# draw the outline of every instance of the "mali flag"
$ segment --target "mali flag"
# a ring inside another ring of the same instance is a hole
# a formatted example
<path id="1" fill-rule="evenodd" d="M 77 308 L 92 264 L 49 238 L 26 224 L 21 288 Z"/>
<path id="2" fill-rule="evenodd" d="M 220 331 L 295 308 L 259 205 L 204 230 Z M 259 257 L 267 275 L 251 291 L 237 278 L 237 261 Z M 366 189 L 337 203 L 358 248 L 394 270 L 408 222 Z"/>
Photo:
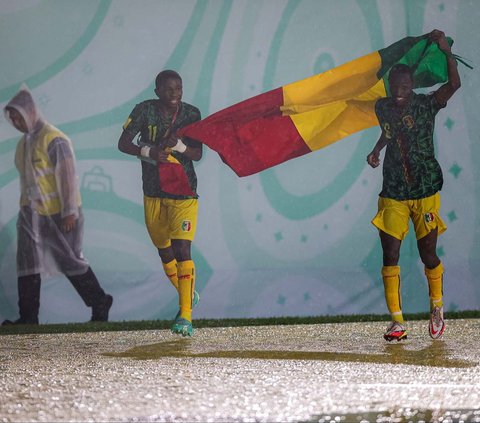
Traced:
<path id="1" fill-rule="evenodd" d="M 431 42 L 427 34 L 419 37 L 407 37 L 387 47 L 327 71 L 258 95 L 217 112 L 180 130 L 178 135 L 184 135 L 202 142 L 219 154 L 224 162 L 239 176 L 247 176 L 327 146 L 352 134 L 378 124 L 374 110 L 375 100 L 388 95 L 388 73 L 395 63 L 405 63 L 414 69 L 415 87 L 428 87 L 448 80 L 446 57 L 436 44 Z"/>

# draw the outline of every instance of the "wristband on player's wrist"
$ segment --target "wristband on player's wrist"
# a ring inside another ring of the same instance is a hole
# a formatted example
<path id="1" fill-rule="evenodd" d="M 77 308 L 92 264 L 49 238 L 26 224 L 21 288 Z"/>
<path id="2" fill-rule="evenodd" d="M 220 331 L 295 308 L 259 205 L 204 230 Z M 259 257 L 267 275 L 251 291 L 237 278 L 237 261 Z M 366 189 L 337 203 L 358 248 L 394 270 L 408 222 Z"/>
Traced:
<path id="1" fill-rule="evenodd" d="M 180 138 L 177 139 L 177 143 L 173 148 L 172 146 L 172 151 L 176 151 L 180 153 L 184 153 L 186 151 L 187 147 Z"/>
<path id="2" fill-rule="evenodd" d="M 149 155 L 151 148 L 152 147 L 147 146 L 143 146 L 142 148 L 141 146 L 140 155 L 143 157 L 150 157 Z"/>

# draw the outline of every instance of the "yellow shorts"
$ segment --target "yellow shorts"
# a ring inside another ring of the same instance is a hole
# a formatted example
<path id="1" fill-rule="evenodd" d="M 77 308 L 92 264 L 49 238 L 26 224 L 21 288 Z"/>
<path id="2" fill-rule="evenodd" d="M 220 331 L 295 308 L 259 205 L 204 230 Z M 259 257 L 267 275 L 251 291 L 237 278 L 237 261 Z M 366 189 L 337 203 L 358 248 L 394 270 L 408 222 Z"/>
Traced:
<path id="1" fill-rule="evenodd" d="M 413 223 L 416 235 L 416 239 L 418 240 L 429 234 L 433 229 L 438 228 L 438 236 L 447 229 L 446 225 L 439 215 L 440 205 L 440 195 L 438 192 L 432 196 L 416 200 L 405 200 L 401 201 L 383 197 L 379 197 L 378 204 L 378 211 L 372 222 L 378 229 L 400 240 L 405 239 L 409 229 L 409 219 L 411 218 Z"/>
<path id="2" fill-rule="evenodd" d="M 157 248 L 161 249 L 169 247 L 172 239 L 188 240 L 193 241 L 196 232 L 198 208 L 198 199 L 191 199 L 179 200 L 164 198 L 156 198 L 144 196 L 144 204 L 145 220 L 148 232 L 153 243 Z"/>

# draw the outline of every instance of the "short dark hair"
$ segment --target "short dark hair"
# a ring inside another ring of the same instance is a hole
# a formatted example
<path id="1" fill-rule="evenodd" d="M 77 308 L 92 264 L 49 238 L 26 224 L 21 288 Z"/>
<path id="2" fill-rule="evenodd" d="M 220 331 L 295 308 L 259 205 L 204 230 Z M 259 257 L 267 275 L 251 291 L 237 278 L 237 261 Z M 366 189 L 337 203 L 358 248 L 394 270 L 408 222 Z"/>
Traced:
<path id="1" fill-rule="evenodd" d="M 181 81 L 183 81 L 181 77 L 176 71 L 172 70 L 164 70 L 157 75 L 155 81 L 155 88 L 159 88 L 165 80 L 170 79 L 177 79 Z"/>
<path id="2" fill-rule="evenodd" d="M 389 80 L 393 77 L 397 75 L 407 75 L 411 78 L 412 82 L 414 80 L 413 73 L 412 69 L 407 65 L 406 64 L 396 63 L 390 70 L 388 78 Z"/>

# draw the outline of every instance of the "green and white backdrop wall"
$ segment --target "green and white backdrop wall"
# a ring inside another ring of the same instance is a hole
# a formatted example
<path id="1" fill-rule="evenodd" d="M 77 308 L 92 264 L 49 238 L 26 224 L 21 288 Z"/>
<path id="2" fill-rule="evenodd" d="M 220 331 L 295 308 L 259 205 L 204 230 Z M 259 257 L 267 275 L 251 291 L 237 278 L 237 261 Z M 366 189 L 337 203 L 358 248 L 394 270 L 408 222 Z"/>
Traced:
<path id="1" fill-rule="evenodd" d="M 407 35 L 420 35 L 438 27 L 455 39 L 455 52 L 479 65 L 480 1 L 476 0 L 135 0 L 0 0 L 0 102 L 3 107 L 24 81 L 29 86 L 47 119 L 69 134 L 75 146 L 86 221 L 84 252 L 106 290 L 116 297 L 110 316 L 114 320 L 172 318 L 177 308 L 175 293 L 163 274 L 159 259 L 144 228 L 139 161 L 116 150 L 121 126 L 135 104 L 153 96 L 153 78 L 164 68 L 176 69 L 184 77 L 184 100 L 199 107 L 203 116 L 254 95 L 328 69 L 388 45 Z M 372 170 L 364 160 L 379 136 L 378 126 L 350 137 L 330 147 L 253 176 L 240 179 L 222 163 L 217 154 L 207 148 L 197 167 L 200 201 L 199 224 L 193 252 L 197 267 L 197 287 L 202 297 L 196 317 L 244 317 L 374 313 L 386 313 L 380 276 L 381 250 L 376 230 L 371 225 L 381 184 L 381 169 Z M 438 251 L 445 265 L 445 290 L 447 310 L 477 309 L 480 305 L 480 205 L 479 74 L 461 66 L 463 85 L 446 109 L 438 114 L 435 144 L 445 179 L 441 208 L 449 229 L 439 240 Z M 0 318 L 17 316 L 16 272 L 15 268 L 18 177 L 12 161 L 19 134 L 0 117 Z M 40 320 L 49 323 L 87 320 L 90 314 L 65 278 L 54 275 L 43 279 Z M 404 312 L 419 312 L 428 310 L 427 288 L 414 237 L 411 232 L 402 246 Z"/>

